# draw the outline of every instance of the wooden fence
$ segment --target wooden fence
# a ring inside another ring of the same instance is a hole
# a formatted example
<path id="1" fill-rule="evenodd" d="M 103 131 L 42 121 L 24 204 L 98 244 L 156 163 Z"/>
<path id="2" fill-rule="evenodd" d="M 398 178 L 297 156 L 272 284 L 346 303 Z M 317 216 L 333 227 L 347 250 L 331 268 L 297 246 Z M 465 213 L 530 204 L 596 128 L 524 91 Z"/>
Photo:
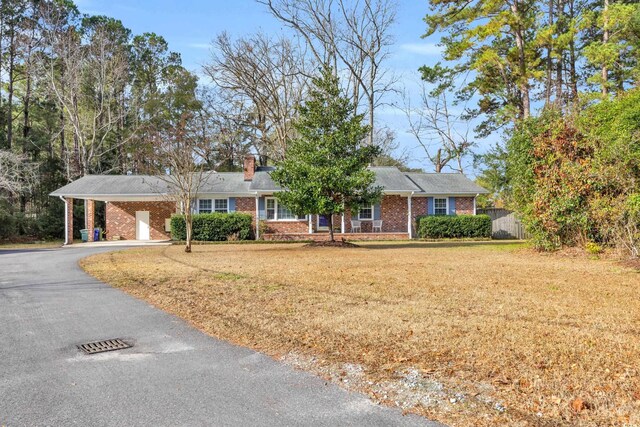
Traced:
<path id="1" fill-rule="evenodd" d="M 491 208 L 487 209 L 478 209 L 477 214 L 487 214 L 492 220 L 492 237 L 495 239 L 528 239 L 529 236 L 520 220 L 517 218 L 515 213 L 509 210 L 501 208 Z"/>

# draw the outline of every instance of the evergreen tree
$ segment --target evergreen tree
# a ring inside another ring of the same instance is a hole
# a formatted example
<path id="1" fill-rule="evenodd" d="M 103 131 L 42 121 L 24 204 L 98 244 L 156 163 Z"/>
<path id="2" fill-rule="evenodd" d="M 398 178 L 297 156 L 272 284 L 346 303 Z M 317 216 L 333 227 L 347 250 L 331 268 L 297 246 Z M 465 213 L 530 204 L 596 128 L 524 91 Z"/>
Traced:
<path id="1" fill-rule="evenodd" d="M 363 116 L 354 114 L 354 107 L 347 98 L 340 93 L 338 78 L 329 67 L 323 69 L 321 75 L 313 80 L 309 100 L 299 108 L 299 117 L 294 126 L 297 135 L 288 148 L 287 157 L 271 175 L 274 181 L 285 190 L 277 195 L 278 200 L 297 214 L 321 214 L 329 217 L 330 241 L 334 241 L 332 215 L 344 212 L 348 209 L 353 210 L 363 205 L 370 205 L 380 198 L 382 188 L 374 186 L 375 174 L 366 168 L 380 153 L 380 148 L 364 143 L 370 127 L 362 124 Z"/>

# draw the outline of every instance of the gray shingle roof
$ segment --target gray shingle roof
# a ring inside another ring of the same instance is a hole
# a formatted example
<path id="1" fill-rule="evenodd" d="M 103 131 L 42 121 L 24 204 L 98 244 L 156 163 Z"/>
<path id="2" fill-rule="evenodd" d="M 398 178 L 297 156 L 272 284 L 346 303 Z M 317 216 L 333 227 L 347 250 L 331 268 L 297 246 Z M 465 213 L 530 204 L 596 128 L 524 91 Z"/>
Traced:
<path id="1" fill-rule="evenodd" d="M 54 196 L 66 196 L 70 197 L 91 196 L 160 196 L 168 194 L 169 183 L 156 176 L 142 175 L 88 175 L 70 183 L 50 194 Z M 221 173 L 209 172 L 204 175 L 204 180 L 201 184 L 200 193 L 223 193 L 236 194 L 249 192 L 250 182 L 245 182 L 243 173 Z"/>
<path id="2" fill-rule="evenodd" d="M 167 192 L 167 184 L 157 177 L 145 175 L 89 175 L 83 177 L 64 186 L 51 193 L 52 196 L 126 196 L 157 195 L 162 194 Z"/>
<path id="3" fill-rule="evenodd" d="M 381 187 L 388 192 L 413 192 L 411 191 L 419 192 L 421 190 L 415 183 L 408 179 L 405 174 L 395 167 L 372 167 L 370 168 L 376 175 L 375 185 Z"/>
<path id="4" fill-rule="evenodd" d="M 488 194 L 489 192 L 469 179 L 465 175 L 457 173 L 406 173 L 407 177 L 421 188 L 423 194 L 468 194 L 472 195 L 481 194 Z"/>
<path id="5" fill-rule="evenodd" d="M 427 195 L 434 194 L 467 194 L 472 195 L 489 193 L 462 174 L 405 173 L 394 167 L 371 167 L 376 175 L 375 184 L 384 188 L 385 193 L 411 193 Z M 81 178 L 55 191 L 50 195 L 71 197 L 110 196 L 160 196 L 168 193 L 168 184 L 157 176 L 139 175 L 90 175 Z M 252 181 L 245 181 L 243 173 L 230 172 L 226 173 L 207 172 L 205 182 L 201 183 L 200 194 L 255 194 L 255 192 L 272 192 L 279 191 L 280 187 L 271 179 L 270 172 L 274 168 L 260 167 L 256 172 Z"/>

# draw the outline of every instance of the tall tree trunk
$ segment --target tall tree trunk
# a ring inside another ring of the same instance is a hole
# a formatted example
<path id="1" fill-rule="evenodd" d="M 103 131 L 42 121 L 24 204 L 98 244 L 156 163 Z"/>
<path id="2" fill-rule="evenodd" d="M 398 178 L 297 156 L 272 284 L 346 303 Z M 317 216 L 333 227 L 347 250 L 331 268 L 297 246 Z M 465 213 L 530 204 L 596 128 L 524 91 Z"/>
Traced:
<path id="1" fill-rule="evenodd" d="M 521 119 L 527 119 L 530 115 L 530 93 L 529 84 L 527 76 L 527 65 L 523 30 L 519 24 L 517 24 L 513 30 L 513 34 L 515 38 L 518 55 L 519 79 L 519 89 L 521 96 Z M 519 20 L 521 12 L 518 1 L 514 1 L 511 7 L 512 12 L 517 21 Z"/>
<path id="2" fill-rule="evenodd" d="M 15 63 L 16 50 L 15 41 L 15 25 L 10 29 L 9 48 L 8 90 L 7 111 L 7 149 L 11 149 L 13 140 L 13 106 Z"/>
<path id="3" fill-rule="evenodd" d="M 561 108 L 564 106 L 566 97 L 564 95 L 564 82 L 565 58 L 565 54 L 564 50 L 558 50 L 557 54 L 558 56 L 556 64 L 556 79 L 555 83 L 556 93 L 556 104 Z M 566 25 L 565 2 L 564 0 L 558 0 L 556 11 L 556 16 L 557 34 L 564 34 L 567 30 Z"/>
<path id="4" fill-rule="evenodd" d="M 603 17 L 603 44 L 607 44 L 609 40 L 609 19 L 608 15 L 609 9 L 609 0 L 604 0 Z M 602 96 L 608 96 L 608 69 L 606 65 L 607 64 L 603 64 L 601 73 L 602 83 Z"/>
<path id="5" fill-rule="evenodd" d="M 578 88 L 578 80 L 576 62 L 577 61 L 576 56 L 575 37 L 571 37 L 569 44 L 569 52 L 570 92 L 571 104 L 572 110 L 576 111 L 579 97 Z M 569 0 L 569 22 L 573 23 L 575 15 L 575 0 Z"/>
<path id="6" fill-rule="evenodd" d="M 553 59 L 552 60 L 553 48 L 553 35 L 550 35 L 550 39 L 547 44 L 546 72 L 545 93 L 545 108 L 551 104 L 551 96 L 553 83 L 552 81 Z M 554 22 L 554 0 L 548 0 L 548 26 L 551 27 Z"/>

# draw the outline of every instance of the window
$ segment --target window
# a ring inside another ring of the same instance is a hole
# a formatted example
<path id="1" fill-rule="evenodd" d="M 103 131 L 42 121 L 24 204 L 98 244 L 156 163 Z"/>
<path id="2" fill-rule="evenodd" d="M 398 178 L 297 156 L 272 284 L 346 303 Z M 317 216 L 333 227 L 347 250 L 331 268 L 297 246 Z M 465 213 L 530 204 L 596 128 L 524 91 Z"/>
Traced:
<path id="1" fill-rule="evenodd" d="M 210 213 L 214 212 L 221 213 L 228 213 L 228 199 L 198 199 L 198 213 Z"/>
<path id="2" fill-rule="evenodd" d="M 283 205 L 278 203 L 277 199 L 273 198 L 266 198 L 266 216 L 267 220 L 298 220 L 299 218 L 291 211 Z"/>
<path id="3" fill-rule="evenodd" d="M 212 209 L 212 200 L 210 199 L 199 199 L 198 206 L 198 213 L 211 213 Z"/>
<path id="4" fill-rule="evenodd" d="M 374 213 L 374 209 L 373 206 L 364 206 L 366 207 L 362 207 L 359 209 L 358 218 L 360 220 L 373 220 Z"/>
<path id="5" fill-rule="evenodd" d="M 228 199 L 215 199 L 214 204 L 214 211 L 220 213 L 227 213 L 228 211 Z"/>
<path id="6" fill-rule="evenodd" d="M 448 202 L 447 198 L 434 198 L 434 214 L 437 215 L 447 215 L 448 213 Z"/>

